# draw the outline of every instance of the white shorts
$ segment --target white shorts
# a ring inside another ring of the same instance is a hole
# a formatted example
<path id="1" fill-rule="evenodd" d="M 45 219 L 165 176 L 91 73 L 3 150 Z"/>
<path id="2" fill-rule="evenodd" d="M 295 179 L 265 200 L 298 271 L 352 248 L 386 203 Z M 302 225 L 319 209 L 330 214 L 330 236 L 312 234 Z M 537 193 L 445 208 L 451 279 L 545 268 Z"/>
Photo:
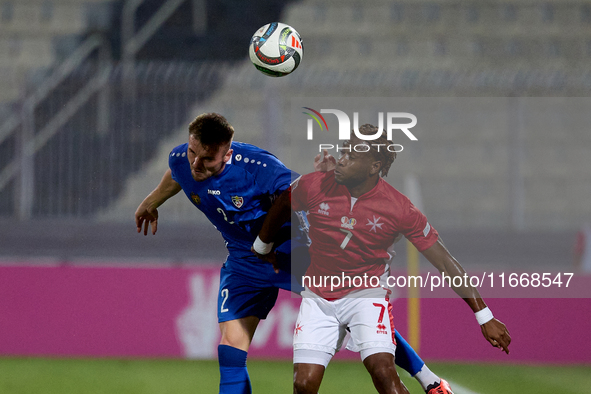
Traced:
<path id="1" fill-rule="evenodd" d="M 350 331 L 350 338 L 346 348 L 351 351 L 360 352 L 363 359 L 369 355 L 381 352 L 395 353 L 394 325 L 391 311 L 392 307 L 385 291 L 383 298 L 371 298 L 363 297 L 363 291 L 357 292 L 355 297 L 350 297 L 329 301 L 315 295 L 306 289 L 302 294 L 302 300 L 294 334 L 294 363 L 303 363 L 320 364 L 326 366 L 328 362 L 341 347 L 346 334 Z M 311 351 L 316 352 L 315 357 Z"/>

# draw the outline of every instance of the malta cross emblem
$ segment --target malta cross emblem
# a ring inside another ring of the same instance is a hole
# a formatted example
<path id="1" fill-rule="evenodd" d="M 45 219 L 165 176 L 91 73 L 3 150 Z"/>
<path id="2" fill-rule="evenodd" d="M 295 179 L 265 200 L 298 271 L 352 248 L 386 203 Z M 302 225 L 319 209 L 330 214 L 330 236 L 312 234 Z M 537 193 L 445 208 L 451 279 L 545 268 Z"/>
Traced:
<path id="1" fill-rule="evenodd" d="M 369 222 L 365 225 L 373 226 L 370 228 L 370 232 L 372 231 L 376 233 L 377 233 L 376 227 L 377 228 L 381 229 L 382 228 L 381 226 L 385 223 L 378 223 L 381 217 L 376 218 L 374 214 L 373 219 L 374 219 L 373 222 L 369 219 L 367 219 L 368 221 Z"/>
<path id="2" fill-rule="evenodd" d="M 231 199 L 232 203 L 238 208 L 241 208 L 242 204 L 243 206 L 244 201 L 243 197 L 239 196 L 232 196 Z"/>
<path id="3" fill-rule="evenodd" d="M 298 323 L 296 326 L 295 330 L 295 334 L 296 336 L 302 331 L 303 327 L 303 326 Z"/>

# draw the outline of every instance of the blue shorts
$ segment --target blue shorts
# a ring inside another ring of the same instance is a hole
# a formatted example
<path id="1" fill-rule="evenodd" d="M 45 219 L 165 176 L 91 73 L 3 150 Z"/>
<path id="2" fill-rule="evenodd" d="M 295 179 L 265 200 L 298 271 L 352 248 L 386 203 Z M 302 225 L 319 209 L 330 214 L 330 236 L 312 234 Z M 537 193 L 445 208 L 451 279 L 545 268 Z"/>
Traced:
<path id="1" fill-rule="evenodd" d="M 290 272 L 291 284 L 290 290 L 299 295 L 304 289 L 302 285 L 302 277 L 305 273 L 310 263 L 310 258 L 307 245 L 303 244 L 297 240 L 292 240 L 286 242 L 276 249 L 275 248 L 276 257 L 280 270 Z"/>
<path id="2" fill-rule="evenodd" d="M 280 244 L 274 249 L 280 269 L 278 274 L 274 273 L 270 264 L 260 261 L 258 264 L 269 264 L 266 269 L 257 269 L 255 274 L 249 272 L 245 262 L 232 259 L 231 264 L 235 269 L 228 269 L 225 263 L 222 267 L 220 277 L 220 287 L 218 295 L 218 322 L 223 322 L 251 316 L 265 319 L 275 303 L 280 289 L 291 291 L 298 294 L 302 292 L 301 278 L 310 262 L 307 242 L 307 236 L 296 234 L 291 235 L 287 232 L 287 241 Z M 243 270 L 243 273 L 236 271 Z"/>
<path id="3" fill-rule="evenodd" d="M 283 271 L 270 277 L 258 279 L 246 276 L 231 270 L 223 266 L 220 273 L 220 287 L 218 295 L 218 306 L 217 311 L 219 323 L 242 318 L 250 316 L 254 316 L 260 319 L 265 319 L 277 300 L 279 288 L 290 291 L 291 287 L 291 273 Z"/>

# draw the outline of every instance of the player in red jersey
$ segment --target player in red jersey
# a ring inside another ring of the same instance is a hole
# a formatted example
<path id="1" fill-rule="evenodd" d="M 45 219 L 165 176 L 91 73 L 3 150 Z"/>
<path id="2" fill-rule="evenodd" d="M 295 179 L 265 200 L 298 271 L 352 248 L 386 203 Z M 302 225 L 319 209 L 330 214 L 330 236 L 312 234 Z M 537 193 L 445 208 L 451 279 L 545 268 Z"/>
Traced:
<path id="1" fill-rule="evenodd" d="M 406 389 L 399 379 L 394 366 L 393 320 L 385 282 L 389 269 L 387 262 L 391 257 L 387 250 L 400 235 L 404 235 L 441 272 L 453 278 L 465 274 L 464 270 L 443 245 L 436 230 L 429 224 L 425 216 L 403 195 L 379 177 L 386 175 L 396 155 L 386 150 L 389 141 L 383 136 L 372 144 L 355 137 L 345 145 L 350 150 L 340 158 L 334 171 L 324 173 L 318 172 L 302 176 L 277 200 L 269 212 L 254 248 L 261 258 L 274 262 L 273 254 L 265 255 L 277 228 L 289 218 L 291 209 L 307 211 L 312 243 L 310 247 L 311 263 L 303 279 L 306 286 L 294 335 L 294 393 L 317 393 L 327 364 L 341 344 L 346 330 L 351 332 L 348 348 L 358 351 L 379 393 L 407 393 Z M 494 318 L 476 289 L 472 287 L 453 287 L 457 294 L 464 299 L 475 313 L 484 337 L 494 346 L 509 352 L 510 336 L 504 324 Z M 365 125 L 360 128 L 361 134 L 376 135 L 377 127 Z M 442 382 L 441 387 L 427 388 L 429 394 L 450 392 Z"/>

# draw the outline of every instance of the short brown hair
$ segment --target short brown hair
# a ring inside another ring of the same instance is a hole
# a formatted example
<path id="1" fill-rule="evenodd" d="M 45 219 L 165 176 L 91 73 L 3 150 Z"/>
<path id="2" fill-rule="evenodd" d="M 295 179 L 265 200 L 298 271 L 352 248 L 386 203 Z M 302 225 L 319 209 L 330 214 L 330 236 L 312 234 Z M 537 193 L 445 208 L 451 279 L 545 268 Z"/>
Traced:
<path id="1" fill-rule="evenodd" d="M 205 113 L 196 117 L 189 125 L 189 134 L 194 136 L 204 147 L 209 148 L 217 147 L 230 144 L 234 134 L 234 130 L 232 126 L 222 115 L 215 113 Z"/>
<path id="2" fill-rule="evenodd" d="M 390 168 L 396 157 L 396 152 L 392 152 L 387 149 L 388 146 L 393 145 L 393 143 L 387 139 L 387 134 L 383 129 L 381 135 L 376 139 L 372 141 L 369 141 L 368 145 L 371 153 L 376 161 L 380 161 L 382 164 L 380 171 L 380 175 L 383 177 L 387 176 Z M 365 124 L 359 127 L 359 133 L 363 135 L 376 135 L 378 132 L 378 128 L 370 124 Z M 366 141 L 359 139 L 354 133 L 353 136 L 350 140 L 346 141 L 345 146 L 351 145 L 354 139 L 358 141 L 364 142 Z"/>

